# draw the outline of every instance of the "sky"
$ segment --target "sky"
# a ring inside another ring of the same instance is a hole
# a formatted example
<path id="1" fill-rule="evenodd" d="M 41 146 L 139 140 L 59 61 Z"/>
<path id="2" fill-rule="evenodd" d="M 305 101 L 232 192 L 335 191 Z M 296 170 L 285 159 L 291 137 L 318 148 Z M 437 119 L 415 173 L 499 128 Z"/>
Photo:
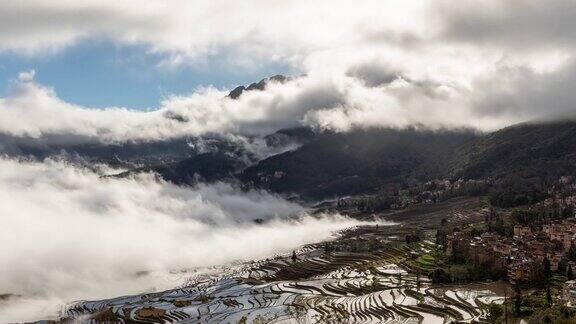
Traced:
<path id="1" fill-rule="evenodd" d="M 444 0 L 407 1 L 401 0 L 364 0 L 361 6 L 351 0 L 289 1 L 252 0 L 236 3 L 220 0 L 170 1 L 134 0 L 121 2 L 109 0 L 22 1 L 5 0 L 0 6 L 0 133 L 36 138 L 57 135 L 110 142 L 192 136 L 208 133 L 262 135 L 283 128 L 303 125 L 340 131 L 371 127 L 474 128 L 483 131 L 491 131 L 520 122 L 574 118 L 575 44 L 575 6 L 571 0 L 498 0 L 453 2 Z M 264 91 L 244 95 L 237 101 L 225 97 L 234 86 L 251 83 L 276 73 L 296 76 L 290 82 L 271 84 Z"/>
<path id="2" fill-rule="evenodd" d="M 168 69 L 157 66 L 162 55 L 142 55 L 146 50 L 144 46 L 115 44 L 109 41 L 81 41 L 65 49 L 49 55 L 23 55 L 11 52 L 0 53 L 0 96 L 6 96 L 10 82 L 17 77 L 20 72 L 35 70 L 38 82 L 54 87 L 63 100 L 85 106 L 99 108 L 119 106 L 142 110 L 153 109 L 158 106 L 163 97 L 173 94 L 189 94 L 202 85 L 212 85 L 219 88 L 230 88 L 238 85 L 251 83 L 273 74 L 290 74 L 291 68 L 281 63 L 272 63 L 240 71 L 222 66 L 216 62 L 209 62 L 199 65 Z"/>

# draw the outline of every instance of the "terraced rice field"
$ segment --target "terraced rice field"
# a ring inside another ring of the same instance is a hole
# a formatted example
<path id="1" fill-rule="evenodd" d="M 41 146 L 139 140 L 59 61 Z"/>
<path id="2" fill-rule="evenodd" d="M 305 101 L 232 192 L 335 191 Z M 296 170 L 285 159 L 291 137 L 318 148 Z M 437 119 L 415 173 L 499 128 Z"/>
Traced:
<path id="1" fill-rule="evenodd" d="M 319 248 L 307 247 L 299 251 L 298 259 L 293 261 L 287 256 L 245 267 L 242 272 L 235 275 L 209 279 L 180 288 L 162 292 L 96 301 L 81 301 L 70 305 L 64 310 L 63 319 L 75 319 L 89 323 L 117 322 L 122 323 L 448 323 L 453 321 L 468 322 L 484 322 L 486 305 L 500 298 L 486 289 L 445 288 L 432 286 L 426 275 L 411 271 L 401 264 L 405 259 L 403 250 L 391 248 L 373 253 L 343 252 L 325 252 Z"/>

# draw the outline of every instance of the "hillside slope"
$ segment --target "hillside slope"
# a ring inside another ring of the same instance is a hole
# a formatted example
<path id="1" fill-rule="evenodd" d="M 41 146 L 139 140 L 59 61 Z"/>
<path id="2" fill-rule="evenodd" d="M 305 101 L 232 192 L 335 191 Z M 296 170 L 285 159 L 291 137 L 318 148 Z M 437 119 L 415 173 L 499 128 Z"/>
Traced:
<path id="1" fill-rule="evenodd" d="M 400 188 L 432 179 L 445 178 L 483 179 L 490 178 L 498 182 L 516 178 L 537 180 L 553 179 L 563 175 L 576 175 L 576 122 L 560 122 L 544 124 L 519 124 L 485 135 L 466 130 L 440 131 L 381 129 L 359 130 L 341 133 L 325 132 L 317 133 L 305 128 L 281 131 L 265 138 L 272 146 L 295 141 L 302 144 L 299 148 L 266 158 L 253 165 L 242 157 L 241 150 L 220 145 L 210 153 L 193 155 L 183 160 L 135 170 L 156 172 L 166 180 L 179 184 L 194 184 L 196 180 L 209 181 L 227 180 L 236 178 L 249 187 L 259 188 L 312 200 L 349 195 L 371 193 L 390 187 Z"/>
<path id="2" fill-rule="evenodd" d="M 414 182 L 437 178 L 492 179 L 498 182 L 512 178 L 533 179 L 553 179 L 565 175 L 576 175 L 576 122 L 559 122 L 542 124 L 519 124 L 491 133 L 482 135 L 464 131 L 446 131 L 440 132 L 405 130 L 374 130 L 324 135 L 294 151 L 274 156 L 246 169 L 239 177 L 248 184 L 282 193 L 294 193 L 310 199 L 373 192 L 388 185 L 404 186 Z"/>
<path id="3" fill-rule="evenodd" d="M 557 177 L 568 174 L 576 174 L 576 122 L 558 122 L 556 123 L 534 124 L 521 124 L 508 127 L 486 135 L 455 150 L 454 155 L 450 162 L 455 175 L 473 179 L 490 177 L 496 179 L 500 179 L 512 176 L 518 176 L 522 178 L 537 177 Z"/>
<path id="4" fill-rule="evenodd" d="M 243 171 L 239 177 L 244 182 L 259 187 L 282 193 L 293 193 L 308 198 L 321 198 L 333 196 L 370 192 L 391 183 L 402 184 L 412 181 L 419 181 L 444 175 L 444 162 L 456 148 L 476 138 L 474 133 L 467 131 L 446 131 L 438 132 L 413 130 L 373 129 L 342 133 L 327 133 L 318 135 L 316 139 L 293 151 L 271 157 Z"/>

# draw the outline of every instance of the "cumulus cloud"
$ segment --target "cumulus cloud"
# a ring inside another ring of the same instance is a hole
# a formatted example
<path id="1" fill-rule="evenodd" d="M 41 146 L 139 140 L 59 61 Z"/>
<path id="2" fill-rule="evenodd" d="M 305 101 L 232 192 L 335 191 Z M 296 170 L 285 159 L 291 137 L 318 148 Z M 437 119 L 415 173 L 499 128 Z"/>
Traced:
<path id="1" fill-rule="evenodd" d="M 465 58 L 455 59 L 450 67 L 440 66 L 419 70 L 426 63 L 408 55 L 404 60 L 414 64 L 398 65 L 391 69 L 381 57 L 343 63 L 331 73 L 317 72 L 282 83 L 270 82 L 264 91 L 246 91 L 237 100 L 226 97 L 227 91 L 210 88 L 200 89 L 189 95 L 168 97 L 155 111 L 143 111 L 118 108 L 95 109 L 75 105 L 59 99 L 54 90 L 34 82 L 33 73 L 24 73 L 12 83 L 8 96 L 0 100 L 0 132 L 8 135 L 65 141 L 100 141 L 106 143 L 159 140 L 184 136 L 199 136 L 212 133 L 220 134 L 261 152 L 270 151 L 262 141 L 248 141 L 245 137 L 262 136 L 281 129 L 303 125 L 340 131 L 369 127 L 404 127 L 418 125 L 433 129 L 458 127 L 469 127 L 485 130 L 494 130 L 514 123 L 532 120 L 574 117 L 573 96 L 570 86 L 574 80 L 573 64 L 560 70 L 540 71 L 514 61 L 500 59 L 492 65 L 484 62 L 482 68 L 465 69 Z"/>
<path id="2" fill-rule="evenodd" d="M 146 45 L 151 53 L 166 53 L 166 60 L 176 63 L 189 61 L 196 62 L 227 52 L 228 58 L 244 64 L 251 60 L 282 60 L 297 63 L 314 53 L 369 47 L 384 51 L 397 48 L 416 50 L 431 46 L 453 45 L 461 42 L 485 46 L 489 44 L 505 48 L 522 44 L 523 50 L 549 47 L 574 48 L 574 6 L 570 0 L 487 0 L 480 5 L 474 0 L 459 1 L 429 0 L 363 1 L 362 7 L 352 0 L 336 0 L 273 2 L 262 0 L 252 0 L 232 3 L 224 0 L 178 0 L 167 2 L 144 0 L 113 1 L 67 0 L 56 3 L 48 0 L 33 0 L 29 1 L 7 0 L 0 3 L 0 50 L 43 56 L 47 50 L 59 50 L 85 40 L 104 39 L 123 45 Z"/>
<path id="3" fill-rule="evenodd" d="M 305 1 L 273 2 L 262 0 L 255 0 L 231 3 L 224 0 L 205 0 L 160 2 L 148 0 L 111 1 L 67 0 L 56 3 L 46 0 L 21 1 L 7 0 L 0 3 L 0 50 L 24 52 L 34 54 L 47 49 L 58 50 L 83 40 L 96 39 L 106 39 L 121 44 L 141 44 L 149 46 L 151 52 L 167 53 L 168 60 L 177 63 L 185 59 L 199 60 L 224 50 L 231 51 L 231 58 L 245 63 L 247 57 L 296 60 L 312 49 L 321 49 L 354 44 L 362 41 L 366 33 L 376 30 L 424 32 L 408 18 L 423 14 L 424 2 L 388 1 L 367 1 L 360 7 L 354 1 L 340 0 L 323 0 L 312 3 Z M 393 10 L 394 14 L 382 19 L 382 14 Z"/>
<path id="4" fill-rule="evenodd" d="M 483 2 L 480 7 L 475 1 L 460 1 L 456 4 L 452 1 L 440 1 L 437 13 L 444 26 L 443 35 L 453 40 L 492 46 L 499 46 L 505 48 L 516 48 L 522 50 L 571 50 L 576 46 L 576 23 L 573 18 L 576 14 L 576 7 L 571 0 L 555 0 L 551 1 L 533 0 L 511 0 L 507 1 L 499 0 L 489 0 Z"/>
<path id="5" fill-rule="evenodd" d="M 548 119 L 572 115 L 567 107 L 559 108 L 547 99 L 539 99 L 538 108 L 521 97 L 532 89 L 543 98 L 552 98 L 551 93 L 571 99 L 569 87 L 555 86 L 553 80 L 560 77 L 569 82 L 574 60 L 573 7 L 568 0 L 538 1 L 519 1 L 489 0 L 480 7 L 472 1 L 365 1 L 362 6 L 348 0 L 271 2 L 257 0 L 231 3 L 227 1 L 73 1 L 58 2 L 38 0 L 24 2 L 8 0 L 0 5 L 0 50 L 37 55 L 49 49 L 61 49 L 89 39 L 105 39 L 121 45 L 142 45 L 151 53 L 161 53 L 165 64 L 181 63 L 200 64 L 204 60 L 216 57 L 250 66 L 250 61 L 283 61 L 306 75 L 287 82 L 270 84 L 265 91 L 246 92 L 237 101 L 226 98 L 227 90 L 204 87 L 186 95 L 170 96 L 153 111 L 144 112 L 117 107 L 98 109 L 78 106 L 59 99 L 55 91 L 34 81 L 34 73 L 22 73 L 5 98 L 0 99 L 0 132 L 18 136 L 42 137 L 48 134 L 70 134 L 78 138 L 90 138 L 106 142 L 159 139 L 216 132 L 237 135 L 262 135 L 282 128 L 303 125 L 343 130 L 359 127 L 401 127 L 420 124 L 430 128 L 451 127 L 469 127 L 492 130 L 518 122 L 542 118 L 544 108 Z"/>
<path id="6" fill-rule="evenodd" d="M 539 73 L 521 66 L 509 67 L 500 71 L 501 77 L 499 83 L 495 83 L 491 80 L 478 80 L 478 86 L 486 90 L 476 98 L 474 105 L 477 110 L 487 114 L 509 118 L 513 116 L 520 119 L 543 121 L 551 121 L 576 118 L 576 94 L 572 90 L 576 82 L 576 61 L 573 61 L 561 70 L 553 73 Z"/>
<path id="7" fill-rule="evenodd" d="M 248 91 L 238 100 L 228 99 L 226 91 L 221 91 L 211 87 L 200 89 L 188 96 L 172 96 L 165 100 L 157 110 L 149 112 L 119 108 L 93 109 L 70 104 L 59 99 L 53 89 L 34 83 L 32 72 L 24 72 L 12 84 L 8 96 L 0 100 L 0 132 L 16 136 L 40 137 L 51 134 L 69 134 L 87 138 L 94 138 L 107 142 L 120 142 L 130 140 L 146 140 L 167 138 L 188 135 L 199 135 L 211 132 L 249 134 L 267 134 L 281 128 L 298 125 L 299 120 L 305 112 L 316 107 L 337 102 L 338 92 L 332 90 L 333 85 L 320 83 L 315 80 L 303 79 L 283 85 L 271 82 L 265 91 Z"/>
<path id="8" fill-rule="evenodd" d="M 288 252 L 300 245 L 329 238 L 336 231 L 359 223 L 340 216 L 308 217 L 303 207 L 268 193 L 257 191 L 242 192 L 228 184 L 200 185 L 194 188 L 183 188 L 155 180 L 149 174 L 130 179 L 101 178 L 98 173 L 56 161 L 34 162 L 0 159 L 0 212 L 2 219 L 0 230 L 0 263 L 7 266 L 0 268 L 0 294 L 21 295 L 24 300 L 15 299 L 13 303 L 0 302 L 0 322 L 35 320 L 43 316 L 52 317 L 61 304 L 80 298 L 96 298 L 173 287 L 184 283 L 185 274 L 179 270 L 222 264 L 237 260 L 248 260 L 267 257 L 275 253 Z M 254 219 L 264 219 L 264 224 L 255 224 Z"/>

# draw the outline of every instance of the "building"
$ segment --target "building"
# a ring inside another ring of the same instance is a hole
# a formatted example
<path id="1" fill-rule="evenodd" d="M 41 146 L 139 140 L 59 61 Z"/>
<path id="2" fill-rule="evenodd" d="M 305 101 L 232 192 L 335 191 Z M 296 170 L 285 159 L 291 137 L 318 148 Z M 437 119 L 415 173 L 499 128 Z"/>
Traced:
<path id="1" fill-rule="evenodd" d="M 526 226 L 519 225 L 515 225 L 513 230 L 515 238 L 516 237 L 524 237 L 524 236 L 532 234 L 532 232 L 530 228 Z"/>
<path id="2" fill-rule="evenodd" d="M 469 253 L 470 241 L 470 237 L 468 233 L 462 232 L 455 232 L 448 236 L 446 240 L 446 246 L 445 255 L 453 259 L 458 260 L 464 260 L 468 259 Z"/>

